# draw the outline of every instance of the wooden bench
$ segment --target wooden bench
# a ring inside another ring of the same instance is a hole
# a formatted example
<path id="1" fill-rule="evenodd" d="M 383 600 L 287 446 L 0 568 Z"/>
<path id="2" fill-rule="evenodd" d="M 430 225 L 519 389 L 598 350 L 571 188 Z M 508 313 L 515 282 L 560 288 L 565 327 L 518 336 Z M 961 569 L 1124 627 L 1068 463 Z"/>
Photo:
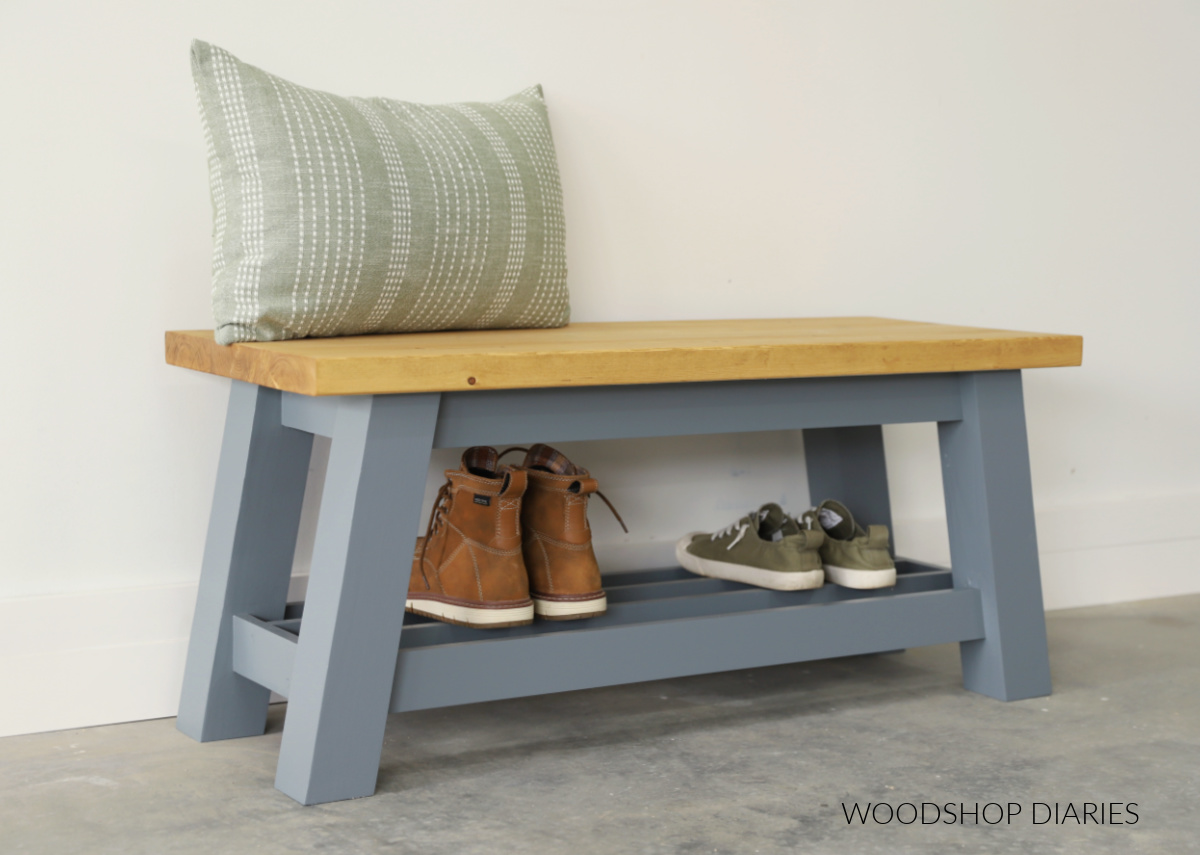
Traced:
<path id="1" fill-rule="evenodd" d="M 277 788 L 305 805 L 373 794 L 387 713 L 959 641 L 966 688 L 1007 701 L 1050 693 L 1020 369 L 1081 364 L 1081 338 L 866 318 L 813 319 L 575 324 L 563 329 L 413 334 L 216 346 L 209 331 L 168 332 L 167 362 L 233 379 L 178 720 L 179 729 L 201 742 L 263 733 L 270 690 L 289 698 L 276 779 Z M 862 592 L 830 585 L 813 591 L 779 592 L 693 576 L 674 566 L 606 575 L 609 613 L 586 621 L 481 631 L 405 616 L 403 606 L 432 448 L 802 428 L 811 496 L 840 498 L 864 520 L 891 525 L 882 433 L 883 423 L 938 423 L 953 569 L 899 559 L 896 588 Z M 332 438 L 305 604 L 285 603 L 314 434 Z"/>

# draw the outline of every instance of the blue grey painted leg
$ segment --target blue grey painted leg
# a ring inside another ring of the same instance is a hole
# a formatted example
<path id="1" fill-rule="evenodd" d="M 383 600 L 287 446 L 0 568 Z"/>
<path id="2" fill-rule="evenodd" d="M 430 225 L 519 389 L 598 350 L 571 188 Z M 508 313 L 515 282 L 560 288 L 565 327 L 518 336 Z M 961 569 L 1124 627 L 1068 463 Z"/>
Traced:
<path id="1" fill-rule="evenodd" d="M 233 380 L 229 403 L 177 722 L 178 729 L 197 740 L 205 741 L 261 734 L 264 730 L 270 691 L 232 672 L 232 615 L 247 612 L 271 621 L 283 617 L 313 437 L 280 424 L 280 392 Z"/>
<path id="2" fill-rule="evenodd" d="M 1034 517 L 1021 379 L 1019 371 L 997 371 L 961 375 L 963 420 L 938 423 L 952 563 L 955 587 L 977 587 L 982 596 L 985 638 L 960 644 L 965 688 L 1004 700 L 1014 700 L 1050 694 L 1051 686 Z"/>
<path id="3" fill-rule="evenodd" d="M 275 786 L 304 805 L 372 795 L 375 789 L 398 652 L 408 581 L 440 398 L 437 394 L 343 397 L 338 402 L 302 627 L 298 642 Z"/>
<path id="4" fill-rule="evenodd" d="M 806 464 L 811 501 L 815 504 L 827 498 L 837 499 L 850 509 L 858 522 L 864 526 L 875 524 L 892 526 L 882 429 L 879 425 L 809 429 L 803 431 Z"/>

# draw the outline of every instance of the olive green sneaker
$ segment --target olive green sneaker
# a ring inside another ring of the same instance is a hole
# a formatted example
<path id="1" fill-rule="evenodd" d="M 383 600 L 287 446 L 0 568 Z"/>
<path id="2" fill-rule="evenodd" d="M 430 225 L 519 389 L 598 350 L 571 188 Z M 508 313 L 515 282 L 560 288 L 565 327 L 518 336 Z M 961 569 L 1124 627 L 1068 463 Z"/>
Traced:
<path id="1" fill-rule="evenodd" d="M 870 589 L 894 586 L 896 582 L 896 570 L 888 548 L 888 528 L 882 525 L 870 525 L 866 531 L 856 523 L 849 509 L 837 501 L 827 500 L 803 514 L 801 523 L 806 529 L 821 532 L 825 535 L 819 550 L 826 575 L 831 582 L 846 587 L 858 589 Z"/>
<path id="2" fill-rule="evenodd" d="M 729 580 L 777 590 L 800 590 L 820 587 L 825 580 L 821 557 L 818 550 L 825 537 L 821 531 L 803 529 L 775 503 L 768 503 L 716 533 L 692 532 L 676 543 L 676 557 L 682 567 L 698 575 Z"/>

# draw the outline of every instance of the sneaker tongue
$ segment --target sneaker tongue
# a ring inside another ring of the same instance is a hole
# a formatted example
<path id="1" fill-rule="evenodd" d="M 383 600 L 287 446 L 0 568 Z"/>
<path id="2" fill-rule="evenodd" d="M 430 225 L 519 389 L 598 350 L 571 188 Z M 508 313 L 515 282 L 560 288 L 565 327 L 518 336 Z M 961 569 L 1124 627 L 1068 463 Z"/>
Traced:
<path id="1" fill-rule="evenodd" d="M 839 502 L 828 500 L 817 507 L 817 518 L 822 528 L 833 537 L 840 540 L 852 539 L 855 535 L 857 526 L 849 510 Z"/>
<path id="2" fill-rule="evenodd" d="M 498 453 L 494 448 L 485 446 L 477 446 L 466 449 L 463 454 L 461 464 L 461 469 L 477 476 L 487 478 L 497 478 L 496 470 L 498 466 Z"/>
<path id="3" fill-rule="evenodd" d="M 758 529 L 758 533 L 761 539 L 768 541 L 776 541 L 781 540 L 785 533 L 783 529 L 789 519 L 779 504 L 769 503 L 764 505 L 756 512 Z"/>
<path id="4" fill-rule="evenodd" d="M 571 475 L 584 474 L 582 470 L 571 462 L 567 457 L 557 450 L 545 444 L 537 443 L 532 446 L 527 453 L 523 466 L 528 469 L 538 469 L 561 475 Z"/>

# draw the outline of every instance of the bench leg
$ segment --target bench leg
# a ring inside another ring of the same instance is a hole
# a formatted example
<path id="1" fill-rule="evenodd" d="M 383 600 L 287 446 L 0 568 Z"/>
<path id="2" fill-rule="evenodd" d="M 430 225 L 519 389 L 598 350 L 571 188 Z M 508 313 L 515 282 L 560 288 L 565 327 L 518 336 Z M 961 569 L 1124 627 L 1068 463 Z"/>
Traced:
<path id="1" fill-rule="evenodd" d="M 882 430 L 879 425 L 832 428 L 808 429 L 803 431 L 806 465 L 811 501 L 814 505 L 826 499 L 833 498 L 845 504 L 864 527 L 870 524 L 892 525 Z"/>
<path id="2" fill-rule="evenodd" d="M 954 583 L 956 587 L 974 587 L 981 592 L 985 638 L 960 644 L 965 688 L 1003 700 L 1014 700 L 1050 694 L 1051 686 L 1035 527 L 1020 371 L 967 373 L 961 376 L 962 421 L 941 422 L 938 426 Z"/>
<path id="3" fill-rule="evenodd" d="M 276 779 L 276 788 L 305 805 L 372 795 L 375 789 L 398 652 L 411 559 L 417 532 L 440 395 L 349 396 L 339 399 L 315 542 L 306 604 L 294 665 Z"/>
<path id="4" fill-rule="evenodd" d="M 269 620 L 283 617 L 312 445 L 312 435 L 281 426 L 280 417 L 281 392 L 233 380 L 228 409 L 177 722 L 178 729 L 200 742 L 262 734 L 265 724 L 270 691 L 232 672 L 232 615 L 247 612 Z"/>
<path id="5" fill-rule="evenodd" d="M 882 427 L 874 425 L 833 428 L 807 429 L 803 431 L 806 467 L 811 501 L 814 505 L 828 498 L 835 499 L 848 506 L 861 525 L 884 524 L 892 531 L 892 524 Z M 896 654 L 906 652 L 902 648 L 880 651 L 880 654 Z M 894 555 L 894 536 L 888 543 Z"/>

